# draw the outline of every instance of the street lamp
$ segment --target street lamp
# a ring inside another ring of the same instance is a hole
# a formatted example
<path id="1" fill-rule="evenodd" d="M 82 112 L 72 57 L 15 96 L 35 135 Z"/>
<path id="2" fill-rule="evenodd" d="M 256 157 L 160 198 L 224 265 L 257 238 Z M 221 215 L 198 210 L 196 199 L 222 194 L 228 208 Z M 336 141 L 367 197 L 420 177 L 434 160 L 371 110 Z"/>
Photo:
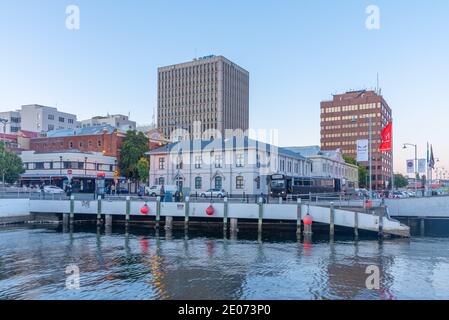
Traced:
<path id="1" fill-rule="evenodd" d="M 418 160 L 417 153 L 418 155 L 417 146 L 416 144 L 408 143 L 404 143 L 403 145 L 403 149 L 407 149 L 408 146 L 414 147 L 415 151 L 414 165 L 415 169 L 415 194 L 417 197 L 417 181 L 419 177 L 418 166 Z"/>
<path id="2" fill-rule="evenodd" d="M 5 159 L 6 153 L 6 126 L 8 122 L 8 120 L 6 119 L 0 118 L 0 122 L 3 126 L 3 139 L 4 143 L 3 148 L 3 159 Z M 2 170 L 2 182 L 3 190 L 5 193 L 5 173 L 6 169 L 5 166 Z"/>

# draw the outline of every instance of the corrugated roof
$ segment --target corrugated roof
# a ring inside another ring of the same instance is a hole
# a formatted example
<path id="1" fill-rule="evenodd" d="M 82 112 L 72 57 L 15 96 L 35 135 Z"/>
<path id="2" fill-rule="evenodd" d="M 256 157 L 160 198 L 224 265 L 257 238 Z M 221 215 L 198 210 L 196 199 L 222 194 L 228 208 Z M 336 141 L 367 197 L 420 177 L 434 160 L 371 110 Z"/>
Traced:
<path id="1" fill-rule="evenodd" d="M 244 148 L 253 147 L 259 150 L 272 151 L 277 149 L 277 153 L 283 155 L 302 160 L 307 160 L 304 156 L 287 148 L 279 147 L 245 137 L 246 138 L 239 138 L 235 137 L 231 139 L 200 140 L 186 140 L 175 142 L 148 152 L 149 155 L 175 151 L 182 152 L 184 150 L 188 151 L 193 150 L 217 150 L 219 149 L 224 150 L 232 148 L 234 149 L 243 147 Z"/>
<path id="2" fill-rule="evenodd" d="M 106 125 L 102 126 L 96 126 L 80 128 L 70 129 L 64 129 L 54 130 L 47 132 L 47 137 L 62 137 L 73 136 L 92 135 L 101 134 L 104 132 L 109 134 L 114 132 L 116 129 L 113 127 L 109 125 Z"/>

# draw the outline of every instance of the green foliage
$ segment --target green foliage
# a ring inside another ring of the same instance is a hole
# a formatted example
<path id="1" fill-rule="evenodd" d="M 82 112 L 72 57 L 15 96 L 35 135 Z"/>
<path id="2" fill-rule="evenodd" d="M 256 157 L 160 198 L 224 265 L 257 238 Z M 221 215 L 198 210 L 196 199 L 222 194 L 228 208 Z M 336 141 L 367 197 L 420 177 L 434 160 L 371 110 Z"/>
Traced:
<path id="1" fill-rule="evenodd" d="M 359 166 L 358 175 L 359 173 L 359 187 L 361 188 L 365 188 L 367 187 L 367 183 L 368 173 L 366 167 L 362 166 Z"/>
<path id="2" fill-rule="evenodd" d="M 4 173 L 5 177 L 5 183 L 13 183 L 19 180 L 20 176 L 24 171 L 23 164 L 21 158 L 17 155 L 13 153 L 6 151 L 4 146 L 4 142 L 0 140 L 0 182 Z"/>
<path id="3" fill-rule="evenodd" d="M 355 159 L 349 156 L 345 155 L 343 155 L 343 159 L 344 159 L 346 163 L 354 165 L 357 165 L 357 163 Z"/>
<path id="4" fill-rule="evenodd" d="M 121 147 L 121 154 L 120 158 L 119 165 L 122 175 L 128 178 L 135 179 L 139 179 L 138 163 L 141 158 L 145 157 L 145 153 L 149 151 L 148 138 L 141 132 L 132 131 L 128 131 Z"/>
<path id="5" fill-rule="evenodd" d="M 147 159 L 146 158 L 142 158 L 138 161 L 137 166 L 137 171 L 141 182 L 145 183 L 148 181 L 149 173 L 149 163 Z"/>
<path id="6" fill-rule="evenodd" d="M 399 188 L 403 188 L 408 186 L 408 181 L 407 177 L 399 173 L 394 175 L 394 181 L 395 187 Z"/>

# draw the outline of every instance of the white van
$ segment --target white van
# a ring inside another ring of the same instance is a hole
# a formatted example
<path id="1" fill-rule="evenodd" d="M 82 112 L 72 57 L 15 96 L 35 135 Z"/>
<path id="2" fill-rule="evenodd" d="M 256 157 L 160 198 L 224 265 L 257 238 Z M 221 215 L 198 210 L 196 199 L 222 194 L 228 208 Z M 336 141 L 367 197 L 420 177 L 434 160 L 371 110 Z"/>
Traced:
<path id="1" fill-rule="evenodd" d="M 160 196 L 161 185 L 154 185 L 150 187 L 145 187 L 146 193 L 149 196 L 153 197 Z M 177 191 L 177 186 L 175 185 L 164 185 L 165 192 L 169 192 L 173 194 Z"/>

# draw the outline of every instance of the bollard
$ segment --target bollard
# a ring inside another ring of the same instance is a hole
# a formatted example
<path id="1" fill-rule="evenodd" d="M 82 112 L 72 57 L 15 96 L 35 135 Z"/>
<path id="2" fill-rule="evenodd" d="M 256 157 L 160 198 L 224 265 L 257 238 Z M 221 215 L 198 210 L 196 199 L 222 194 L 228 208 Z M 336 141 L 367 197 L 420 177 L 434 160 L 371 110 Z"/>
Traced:
<path id="1" fill-rule="evenodd" d="M 70 224 L 73 224 L 74 222 L 74 199 L 75 199 L 73 195 L 70 198 Z"/>
<path id="2" fill-rule="evenodd" d="M 97 224 L 98 226 L 101 225 L 101 219 L 102 205 L 101 196 L 98 196 L 97 205 Z"/>
<path id="3" fill-rule="evenodd" d="M 299 235 L 301 234 L 302 216 L 302 209 L 301 198 L 298 198 L 297 201 L 297 235 Z"/>
<path id="4" fill-rule="evenodd" d="M 190 198 L 188 197 L 186 197 L 185 202 L 185 226 L 184 224 L 185 229 L 188 229 L 189 219 L 189 204 Z"/>
<path id="5" fill-rule="evenodd" d="M 161 198 L 159 197 L 157 197 L 156 210 L 156 228 L 159 228 L 160 219 L 161 209 Z"/>
<path id="6" fill-rule="evenodd" d="M 126 214 L 125 221 L 126 225 L 128 225 L 130 221 L 131 204 L 130 200 L 130 196 L 127 196 L 126 199 Z"/>
<path id="7" fill-rule="evenodd" d="M 383 230 L 383 212 L 384 211 L 380 210 L 379 215 L 379 237 L 382 238 L 383 238 L 384 235 Z"/>
<path id="8" fill-rule="evenodd" d="M 168 216 L 166 217 L 165 218 L 165 230 L 170 230 L 172 229 L 173 221 L 173 217 Z"/>
<path id="9" fill-rule="evenodd" d="M 258 200 L 259 210 L 258 228 L 258 232 L 260 233 L 262 232 L 263 216 L 263 208 L 264 210 L 263 204 L 263 200 L 261 196 Z"/>
<path id="10" fill-rule="evenodd" d="M 228 199 L 226 196 L 224 199 L 224 206 L 223 223 L 223 228 L 225 232 L 227 231 L 228 215 Z"/>
<path id="11" fill-rule="evenodd" d="M 332 201 L 330 204 L 330 234 L 332 237 L 335 233 L 335 224 L 334 226 L 335 214 L 334 204 Z"/>
<path id="12" fill-rule="evenodd" d="M 358 212 L 355 211 L 354 214 L 354 233 L 355 237 L 358 237 L 359 234 L 358 229 Z"/>
<path id="13" fill-rule="evenodd" d="M 304 236 L 309 236 L 311 235 L 313 231 L 312 230 L 312 223 L 310 224 L 304 223 L 304 228 L 303 232 Z M 310 204 L 308 204 L 307 207 L 307 215 L 305 216 L 310 215 Z"/>
<path id="14" fill-rule="evenodd" d="M 282 197 L 279 197 L 278 201 L 279 199 L 279 204 L 282 204 L 283 202 L 283 201 Z"/>

